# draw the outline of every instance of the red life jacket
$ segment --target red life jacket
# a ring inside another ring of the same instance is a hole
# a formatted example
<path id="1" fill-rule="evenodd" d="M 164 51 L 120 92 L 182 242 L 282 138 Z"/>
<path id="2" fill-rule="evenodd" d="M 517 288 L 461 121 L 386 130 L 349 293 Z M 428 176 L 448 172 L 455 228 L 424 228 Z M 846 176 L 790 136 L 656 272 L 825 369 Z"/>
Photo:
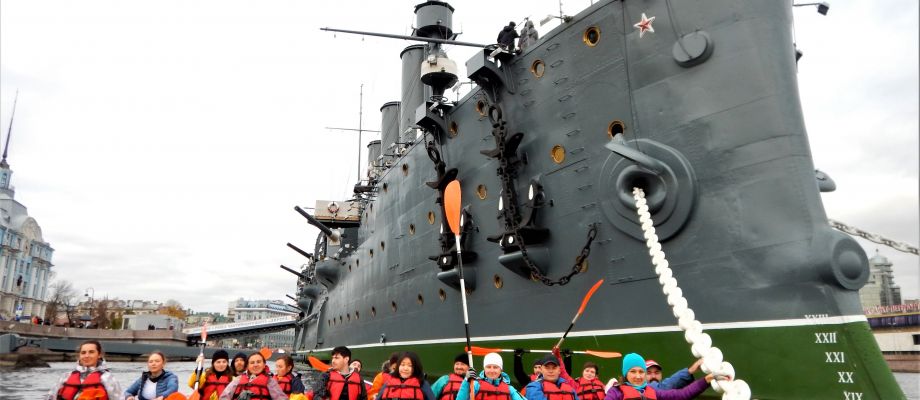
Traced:
<path id="1" fill-rule="evenodd" d="M 352 372 L 347 379 L 340 373 L 334 369 L 329 372 L 329 379 L 327 382 L 327 392 L 330 396 L 329 400 L 347 400 L 345 399 L 341 399 L 341 395 L 346 385 L 348 385 L 348 400 L 357 400 L 360 393 L 361 386 L 364 384 L 358 372 Z"/>
<path id="2" fill-rule="evenodd" d="M 204 400 L 210 399 L 211 394 L 216 393 L 218 397 L 222 394 L 224 389 L 232 380 L 233 377 L 229 370 L 218 378 L 216 374 L 212 373 L 207 374 L 204 382 L 198 389 L 201 396 Z"/>
<path id="3" fill-rule="evenodd" d="M 81 383 L 79 371 L 73 371 L 66 381 L 63 384 L 57 395 L 57 400 L 72 400 L 77 399 L 77 394 L 85 391 L 88 389 L 97 389 L 106 394 L 106 400 L 108 397 L 101 380 L 102 372 L 97 370 L 88 374 Z"/>
<path id="4" fill-rule="evenodd" d="M 644 393 L 641 393 L 637 390 L 631 386 L 627 384 L 623 384 L 619 386 L 619 387 L 624 396 L 623 397 L 624 400 L 629 399 L 653 400 L 657 399 L 656 394 L 654 388 L 650 386 L 646 386 Z"/>
<path id="5" fill-rule="evenodd" d="M 579 400 L 604 400 L 605 394 L 604 385 L 596 378 L 589 380 L 583 377 L 577 379 L 579 386 L 579 390 L 577 393 Z"/>
<path id="6" fill-rule="evenodd" d="M 421 385 L 418 379 L 413 377 L 403 380 L 398 376 L 390 376 L 385 382 L 386 388 L 381 396 L 381 400 L 393 400 L 397 399 L 402 400 L 424 400 L 424 395 L 421 389 Z"/>
<path id="7" fill-rule="evenodd" d="M 567 382 L 563 382 L 557 385 L 559 381 L 555 382 L 549 382 L 545 381 L 541 381 L 544 394 L 547 400 L 574 400 L 575 395 L 573 387 Z"/>
<path id="8" fill-rule="evenodd" d="M 497 386 L 492 384 L 486 379 L 479 379 L 479 388 L 476 396 L 476 400 L 510 400 L 511 398 L 509 385 L 502 380 Z"/>
<path id="9" fill-rule="evenodd" d="M 286 395 L 290 395 L 292 391 L 292 382 L 294 378 L 293 373 L 289 373 L 283 376 L 275 375 L 274 378 L 278 383 L 280 388 Z"/>
<path id="10" fill-rule="evenodd" d="M 443 388 L 440 396 L 437 400 L 454 400 L 464 379 L 463 377 L 454 373 L 449 374 L 449 379 L 447 383 Z"/>
<path id="11" fill-rule="evenodd" d="M 252 394 L 251 399 L 263 399 L 272 400 L 268 389 L 269 377 L 265 371 L 251 380 L 250 379 L 249 374 L 244 374 L 239 377 L 239 382 L 231 399 L 237 399 L 244 390 L 249 390 Z"/>

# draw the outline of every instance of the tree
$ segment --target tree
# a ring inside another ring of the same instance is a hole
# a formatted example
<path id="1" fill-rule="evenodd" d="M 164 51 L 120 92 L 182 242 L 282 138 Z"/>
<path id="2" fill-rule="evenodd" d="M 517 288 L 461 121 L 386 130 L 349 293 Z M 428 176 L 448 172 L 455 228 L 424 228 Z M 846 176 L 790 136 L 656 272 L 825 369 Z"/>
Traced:
<path id="1" fill-rule="evenodd" d="M 77 298 L 77 292 L 72 283 L 66 280 L 57 280 L 50 285 L 51 290 L 49 299 L 46 307 L 45 320 L 49 321 L 53 324 L 59 312 L 64 311 L 67 315 L 68 321 L 68 325 L 70 324 L 73 312 L 73 306 L 76 302 Z"/>
<path id="2" fill-rule="evenodd" d="M 186 318 L 186 313 L 182 305 L 178 301 L 173 299 L 170 299 L 166 301 L 165 305 L 158 310 L 158 314 L 168 315 L 183 320 Z"/>
<path id="3" fill-rule="evenodd" d="M 94 313 L 95 315 L 92 322 L 96 328 L 105 328 L 110 326 L 111 324 L 110 318 L 108 312 L 108 301 L 109 300 L 105 299 L 96 303 Z"/>

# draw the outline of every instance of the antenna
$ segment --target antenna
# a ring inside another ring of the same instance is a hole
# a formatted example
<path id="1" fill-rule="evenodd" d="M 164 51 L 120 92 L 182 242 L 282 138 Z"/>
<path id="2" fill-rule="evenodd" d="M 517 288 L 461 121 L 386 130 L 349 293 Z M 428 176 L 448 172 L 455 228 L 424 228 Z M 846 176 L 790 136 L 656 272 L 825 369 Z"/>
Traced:
<path id="1" fill-rule="evenodd" d="M 358 131 L 358 161 L 357 165 L 358 169 L 357 172 L 358 180 L 357 184 L 361 182 L 361 154 L 362 150 L 361 146 L 362 142 L 362 136 L 363 132 L 373 132 L 380 133 L 380 130 L 366 130 L 362 128 L 363 120 L 363 82 L 360 86 L 359 99 L 359 118 L 358 129 L 350 128 L 327 127 L 324 129 L 348 131 Z"/>
<path id="2" fill-rule="evenodd" d="M 10 122 L 8 127 L 8 131 L 6 140 L 2 156 L 2 160 L 0 160 L 0 164 L 4 165 L 8 164 L 6 162 L 11 133 L 11 129 L 13 124 L 14 115 L 15 115 L 16 104 L 18 100 L 18 88 L 14 98 L 14 102 L 12 110 Z"/>

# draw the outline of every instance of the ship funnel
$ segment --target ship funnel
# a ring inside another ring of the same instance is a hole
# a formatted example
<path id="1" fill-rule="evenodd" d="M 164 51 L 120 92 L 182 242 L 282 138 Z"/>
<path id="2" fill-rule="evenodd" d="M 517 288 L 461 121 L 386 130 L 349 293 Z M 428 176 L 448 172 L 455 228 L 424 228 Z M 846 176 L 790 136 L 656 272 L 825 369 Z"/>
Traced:
<path id="1" fill-rule="evenodd" d="M 381 124 L 381 154 L 385 154 L 390 152 L 390 147 L 398 141 L 400 133 L 399 127 L 400 125 L 400 101 L 392 101 L 384 104 L 380 109 L 382 119 Z"/>
<path id="2" fill-rule="evenodd" d="M 414 141 L 415 137 L 414 129 L 416 125 L 416 110 L 425 102 L 427 87 L 420 81 L 422 61 L 425 59 L 425 45 L 413 45 L 405 48 L 400 55 L 402 62 L 402 80 L 401 103 L 399 109 L 399 120 L 398 141 L 404 143 L 409 143 Z"/>
<path id="3" fill-rule="evenodd" d="M 381 140 L 375 140 L 368 143 L 367 147 L 368 155 L 368 169 L 367 167 L 368 178 L 371 180 L 375 180 L 379 177 L 381 169 L 380 165 L 377 160 L 381 154 Z"/>
<path id="4" fill-rule="evenodd" d="M 416 27 L 415 36 L 419 36 L 433 38 L 447 39 L 453 36 L 452 25 L 452 17 L 454 10 L 452 6 L 445 2 L 439 1 L 428 1 L 415 6 L 416 22 Z"/>

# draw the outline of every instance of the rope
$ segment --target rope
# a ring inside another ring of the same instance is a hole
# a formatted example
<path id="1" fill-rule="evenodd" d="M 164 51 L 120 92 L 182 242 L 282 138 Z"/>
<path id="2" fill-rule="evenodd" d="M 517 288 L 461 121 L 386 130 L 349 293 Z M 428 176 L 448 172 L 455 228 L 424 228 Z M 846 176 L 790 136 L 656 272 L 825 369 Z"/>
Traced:
<path id="1" fill-rule="evenodd" d="M 654 226 L 643 190 L 637 187 L 633 191 L 633 196 L 636 202 L 637 211 L 646 242 L 654 266 L 664 293 L 675 317 L 678 318 L 678 325 L 684 332 L 685 339 L 691 346 L 691 351 L 695 357 L 703 359 L 701 368 L 704 372 L 715 376 L 711 383 L 712 388 L 719 393 L 723 393 L 722 400 L 749 400 L 751 396 L 751 390 L 747 383 L 741 379 L 735 380 L 735 372 L 733 366 L 728 362 L 723 360 L 723 353 L 718 347 L 712 346 L 712 340 L 710 336 L 702 331 L 702 324 L 695 319 L 695 315 L 679 287 L 656 235 Z"/>

